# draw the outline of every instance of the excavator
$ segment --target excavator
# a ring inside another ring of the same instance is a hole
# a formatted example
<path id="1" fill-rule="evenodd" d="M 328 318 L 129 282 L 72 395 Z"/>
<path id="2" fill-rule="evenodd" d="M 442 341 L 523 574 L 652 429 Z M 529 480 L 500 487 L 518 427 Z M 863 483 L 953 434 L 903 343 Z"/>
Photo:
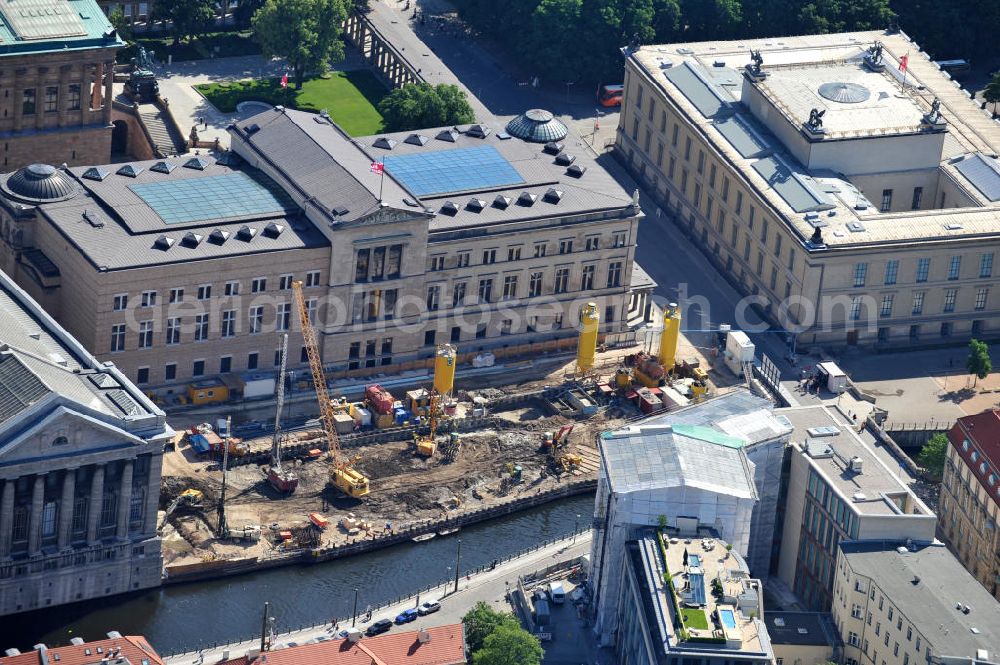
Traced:
<path id="1" fill-rule="evenodd" d="M 298 486 L 298 477 L 289 469 L 282 466 L 280 445 L 282 436 L 281 425 L 281 415 L 284 403 L 284 394 L 287 359 L 288 335 L 284 334 L 282 339 L 281 360 L 277 386 L 277 400 L 274 431 L 272 442 L 271 463 L 267 476 L 269 484 L 278 492 L 284 495 L 291 495 Z"/>
<path id="2" fill-rule="evenodd" d="M 316 333 L 309 316 L 302 289 L 304 284 L 299 280 L 295 280 L 292 285 L 301 325 L 304 345 L 306 349 L 328 449 L 328 453 L 332 461 L 330 473 L 332 484 L 351 498 L 360 498 L 366 496 L 370 490 L 369 478 L 353 467 L 356 460 L 344 457 L 339 445 L 339 440 L 335 426 L 333 405 L 329 396 L 323 364 L 318 347 Z"/>

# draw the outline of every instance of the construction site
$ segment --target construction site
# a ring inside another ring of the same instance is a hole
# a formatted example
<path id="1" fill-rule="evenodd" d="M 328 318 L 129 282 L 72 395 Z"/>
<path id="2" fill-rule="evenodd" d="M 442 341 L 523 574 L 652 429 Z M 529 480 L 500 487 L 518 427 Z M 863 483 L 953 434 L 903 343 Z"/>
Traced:
<path id="1" fill-rule="evenodd" d="M 680 311 L 674 304 L 663 309 L 663 331 L 636 348 L 603 348 L 596 304 L 583 307 L 576 355 L 545 376 L 520 376 L 516 385 L 482 388 L 456 386 L 456 350 L 450 345 L 438 346 L 431 383 L 393 394 L 378 384 L 367 385 L 363 400 L 351 401 L 331 394 L 316 347 L 316 336 L 302 302 L 301 288 L 294 288 L 310 363 L 319 419 L 293 431 L 283 431 L 280 415 L 285 395 L 285 363 L 278 374 L 273 432 L 245 440 L 234 437 L 228 421 L 187 425 L 164 456 L 160 522 L 167 579 L 215 569 L 225 575 L 226 564 L 248 570 L 311 556 L 323 558 L 412 539 L 417 542 L 457 531 L 463 523 L 486 518 L 502 506 L 536 505 L 550 498 L 594 490 L 599 466 L 598 433 L 646 415 L 673 410 L 739 382 L 745 368 L 730 354 L 722 340 L 716 349 L 695 349 L 680 334 Z M 716 369 L 711 360 L 726 358 Z"/>

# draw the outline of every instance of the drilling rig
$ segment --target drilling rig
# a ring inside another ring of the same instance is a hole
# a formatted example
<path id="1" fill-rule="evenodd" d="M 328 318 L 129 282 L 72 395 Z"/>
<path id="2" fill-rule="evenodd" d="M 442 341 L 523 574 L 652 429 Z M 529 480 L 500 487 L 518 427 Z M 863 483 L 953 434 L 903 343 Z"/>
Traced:
<path id="1" fill-rule="evenodd" d="M 302 289 L 304 284 L 297 279 L 292 286 L 301 324 L 304 345 L 306 349 L 319 408 L 331 464 L 330 476 L 332 484 L 350 497 L 359 498 L 369 494 L 369 479 L 354 468 L 354 460 L 344 457 L 340 447 L 334 420 L 334 409 L 328 392 L 322 360 L 319 350 L 316 333 L 309 316 Z"/>
<path id="2" fill-rule="evenodd" d="M 284 403 L 285 380 L 287 364 L 288 335 L 284 334 L 282 339 L 280 368 L 278 376 L 277 391 L 277 402 L 271 454 L 271 465 L 267 475 L 268 482 L 279 493 L 289 495 L 294 492 L 298 484 L 298 477 L 289 469 L 282 466 L 281 459 L 281 441 L 282 437 L 281 422 L 281 415 Z"/>

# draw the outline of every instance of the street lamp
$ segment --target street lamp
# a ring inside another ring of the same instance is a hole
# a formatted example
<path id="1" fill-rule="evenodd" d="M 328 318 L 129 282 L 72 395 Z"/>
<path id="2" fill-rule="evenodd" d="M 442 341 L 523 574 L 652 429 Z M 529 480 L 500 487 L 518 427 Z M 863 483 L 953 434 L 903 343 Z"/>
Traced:
<path id="1" fill-rule="evenodd" d="M 565 80 L 566 90 L 566 98 L 567 102 L 569 101 L 570 87 L 575 84 L 575 81 L 571 81 L 567 80 L 566 82 Z"/>
<path id="2" fill-rule="evenodd" d="M 358 598 L 359 589 L 355 587 L 354 592 L 354 602 L 352 614 L 352 622 L 351 624 L 354 628 L 356 624 L 357 608 Z"/>
<path id="3" fill-rule="evenodd" d="M 458 539 L 455 573 L 455 579 L 454 592 L 457 593 L 458 589 L 460 573 L 461 542 L 461 539 Z"/>

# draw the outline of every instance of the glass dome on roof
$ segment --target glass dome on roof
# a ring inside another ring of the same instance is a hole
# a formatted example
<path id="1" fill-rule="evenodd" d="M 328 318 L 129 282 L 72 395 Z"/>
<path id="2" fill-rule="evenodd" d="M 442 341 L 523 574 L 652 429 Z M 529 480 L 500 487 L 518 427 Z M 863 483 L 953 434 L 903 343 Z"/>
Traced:
<path id="1" fill-rule="evenodd" d="M 506 127 L 507 134 L 532 142 L 544 143 L 561 140 L 567 135 L 567 128 L 562 122 L 555 118 L 550 111 L 539 109 L 531 109 L 511 120 Z"/>
<path id="2" fill-rule="evenodd" d="M 68 174 L 50 165 L 35 163 L 22 168 L 11 175 L 2 186 L 3 190 L 16 198 L 29 202 L 35 203 L 61 201 L 73 197 L 78 191 L 77 185 Z"/>

